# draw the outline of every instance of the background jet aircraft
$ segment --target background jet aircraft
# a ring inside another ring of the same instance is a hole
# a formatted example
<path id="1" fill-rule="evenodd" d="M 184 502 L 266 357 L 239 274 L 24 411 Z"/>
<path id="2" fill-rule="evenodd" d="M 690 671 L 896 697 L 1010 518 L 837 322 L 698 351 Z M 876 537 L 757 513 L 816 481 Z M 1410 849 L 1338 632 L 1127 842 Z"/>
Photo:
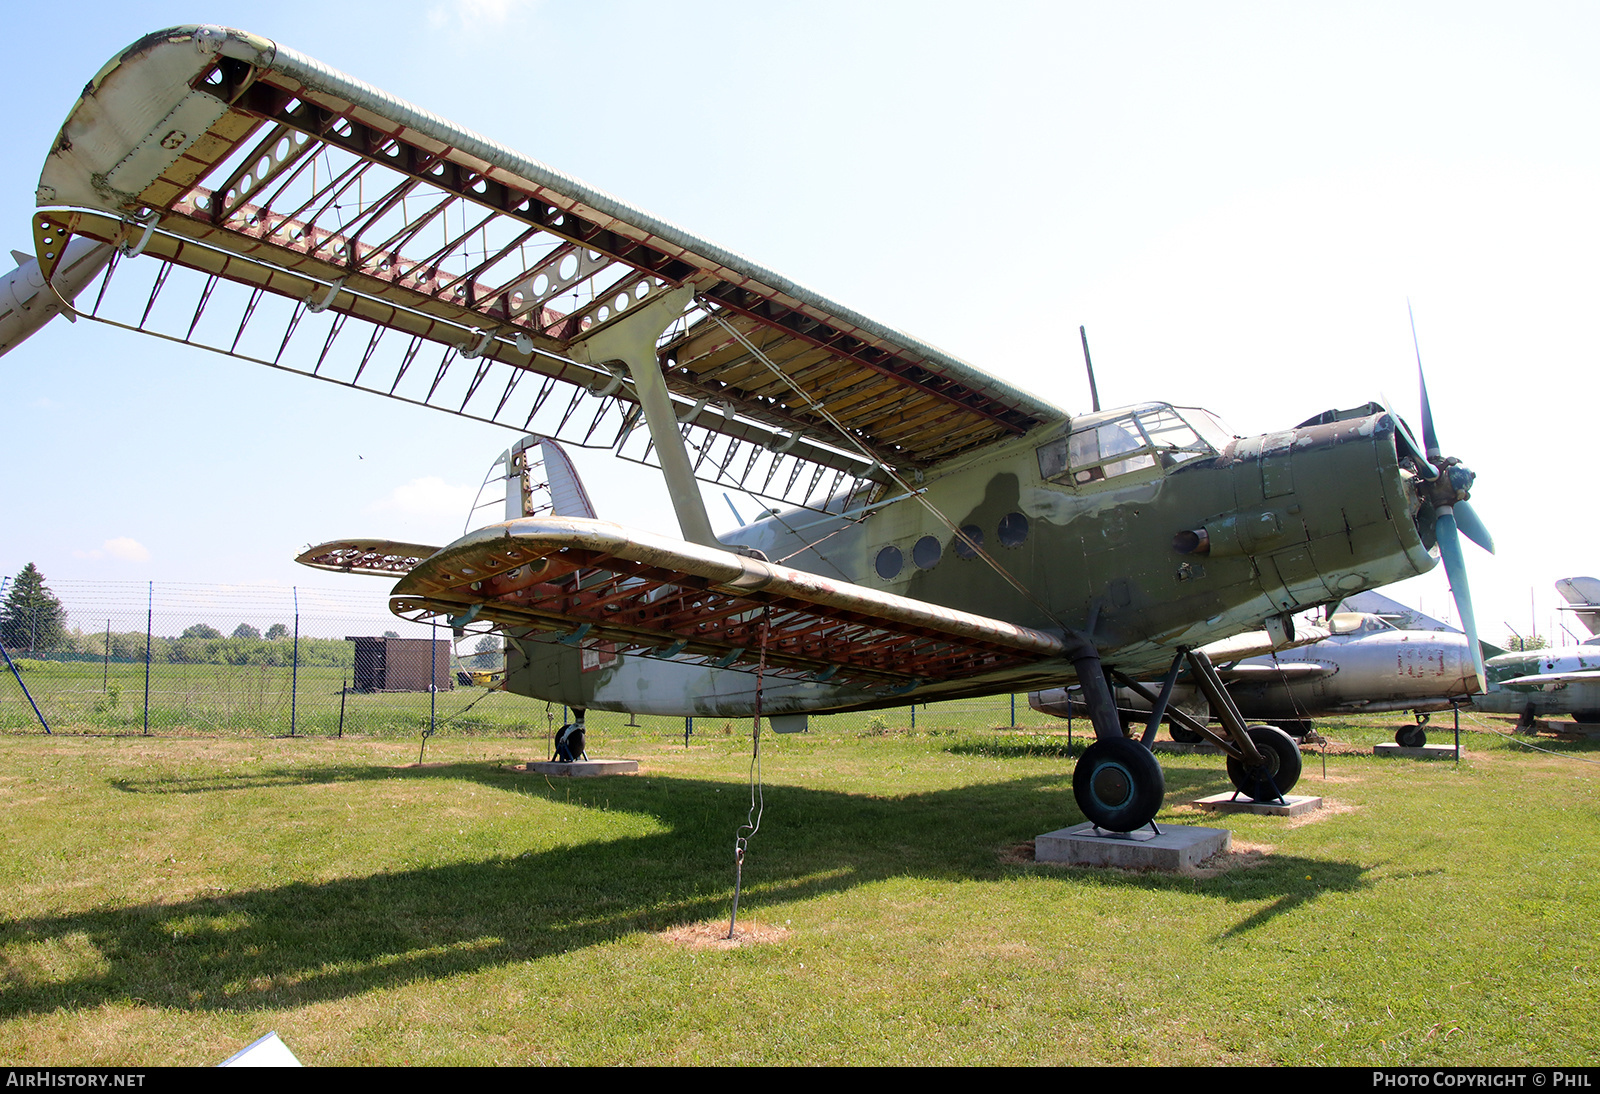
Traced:
<path id="1" fill-rule="evenodd" d="M 178 27 L 145 36 L 97 72 L 68 117 L 41 173 L 34 239 L 47 275 L 77 237 L 126 246 L 155 277 L 126 318 L 92 317 L 492 423 L 612 450 L 661 468 L 682 538 L 581 517 L 524 516 L 472 532 L 424 560 L 390 551 L 397 614 L 501 631 L 509 643 L 507 688 L 574 707 L 683 714 L 791 716 L 1013 690 L 1079 679 L 1099 738 L 1073 774 L 1077 803 L 1097 825 L 1130 830 L 1159 809 L 1165 783 L 1150 752 L 1124 739 L 1106 680 L 1191 669 L 1210 687 L 1211 665 L 1195 648 L 1257 626 L 1284 637 L 1293 613 L 1431 569 L 1440 550 L 1469 633 L 1473 630 L 1459 535 L 1489 543 L 1467 500 L 1474 474 L 1441 452 L 1424 390 L 1421 444 L 1380 404 L 1328 412 L 1276 433 L 1234 438 L 1205 411 L 1154 402 L 1073 418 L 1045 401 L 723 248 L 268 40 L 224 27 Z M 1222 718 L 1236 784 L 1285 791 L 1299 769 L 1293 742 L 1250 733 L 1218 685 L 1208 694 Z M 697 478 L 770 498 L 780 511 L 721 540 L 710 530 Z M 245 298 L 232 314 L 221 299 L 231 284 Z M 179 306 L 185 281 L 196 296 L 188 315 Z"/>
<path id="2" fill-rule="evenodd" d="M 1600 637 L 1592 637 L 1583 643 L 1531 651 L 1502 653 L 1486 661 L 1488 690 L 1472 699 L 1476 709 L 1492 713 L 1518 714 L 1521 728 L 1531 728 L 1535 718 L 1569 714 L 1578 723 L 1588 725 L 1600 724 Z M 1595 635 L 1600 635 L 1600 581 L 1588 576 L 1557 580 L 1556 587 L 1580 621 Z"/>
<path id="3" fill-rule="evenodd" d="M 1397 711 L 1428 712 L 1449 709 L 1453 701 L 1464 704 L 1473 689 L 1473 660 L 1465 635 L 1458 632 L 1402 630 L 1374 614 L 1347 612 L 1331 616 L 1328 635 L 1315 642 L 1270 654 L 1229 661 L 1217 657 L 1217 671 L 1245 719 L 1274 724 L 1294 735 L 1302 736 L 1311 729 L 1310 719 L 1334 714 Z M 1082 714 L 1081 700 L 1059 688 L 1029 694 L 1033 708 L 1054 715 Z M 1180 708 L 1203 720 L 1210 714 L 1206 699 L 1191 685 L 1174 694 Z M 1150 705 L 1126 689 L 1118 689 L 1118 704 L 1132 721 L 1149 717 Z M 1426 743 L 1421 725 L 1401 727 L 1396 736 L 1403 745 Z M 1174 740 L 1192 743 L 1200 740 L 1199 735 L 1176 724 L 1168 728 Z"/>

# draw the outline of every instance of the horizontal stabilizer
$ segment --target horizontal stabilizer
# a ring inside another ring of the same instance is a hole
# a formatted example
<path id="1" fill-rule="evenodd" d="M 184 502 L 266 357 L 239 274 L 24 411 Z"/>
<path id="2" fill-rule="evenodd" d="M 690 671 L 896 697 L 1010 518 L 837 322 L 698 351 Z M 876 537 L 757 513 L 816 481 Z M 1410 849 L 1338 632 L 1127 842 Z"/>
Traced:
<path id="1" fill-rule="evenodd" d="M 438 547 L 372 539 L 350 539 L 330 542 L 307 548 L 294 561 L 309 567 L 337 572 L 393 577 L 407 573 L 422 561 L 437 553 Z"/>

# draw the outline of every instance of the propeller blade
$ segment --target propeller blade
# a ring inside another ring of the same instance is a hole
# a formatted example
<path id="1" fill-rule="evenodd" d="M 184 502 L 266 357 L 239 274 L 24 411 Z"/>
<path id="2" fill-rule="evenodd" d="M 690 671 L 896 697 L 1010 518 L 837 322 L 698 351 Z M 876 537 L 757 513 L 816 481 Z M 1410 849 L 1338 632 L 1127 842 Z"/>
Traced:
<path id="1" fill-rule="evenodd" d="M 1430 481 L 1438 477 L 1438 471 L 1428 460 L 1422 447 L 1418 444 L 1414 434 L 1405 419 L 1395 412 L 1387 396 L 1380 395 L 1379 403 L 1395 424 L 1397 445 L 1402 456 L 1410 455 L 1419 466 L 1425 480 Z"/>
<path id="2" fill-rule="evenodd" d="M 1486 691 L 1486 673 L 1471 601 L 1470 591 L 1455 512 L 1446 505 L 1438 510 L 1435 529 L 1441 556 L 1448 576 L 1453 597 L 1472 653 L 1478 693 Z"/>
<path id="3" fill-rule="evenodd" d="M 1417 338 L 1414 317 L 1409 299 L 1408 300 L 1408 316 L 1411 322 L 1411 327 L 1418 368 L 1423 433 L 1426 455 L 1430 462 L 1437 461 L 1441 454 L 1441 450 L 1435 429 L 1420 354 L 1420 348 Z"/>
<path id="4" fill-rule="evenodd" d="M 1495 554 L 1495 546 L 1491 535 L 1468 501 L 1460 501 L 1455 504 L 1454 509 L 1455 519 L 1461 533 L 1491 554 Z"/>

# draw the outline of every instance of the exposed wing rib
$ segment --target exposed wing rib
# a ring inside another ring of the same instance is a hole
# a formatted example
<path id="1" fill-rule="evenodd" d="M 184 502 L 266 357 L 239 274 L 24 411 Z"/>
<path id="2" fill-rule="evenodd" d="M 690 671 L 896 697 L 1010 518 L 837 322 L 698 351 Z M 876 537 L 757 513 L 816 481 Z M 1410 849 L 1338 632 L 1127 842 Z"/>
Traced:
<path id="1" fill-rule="evenodd" d="M 594 520 L 538 516 L 477 530 L 414 568 L 395 587 L 390 606 L 405 618 L 451 617 L 452 621 L 485 621 L 504 628 L 529 627 L 565 633 L 570 641 L 605 640 L 630 650 L 705 656 L 718 667 L 753 666 L 758 659 L 762 613 L 769 613 L 768 667 L 775 671 L 814 674 L 816 678 L 898 684 L 973 677 L 1061 657 L 1063 640 L 1041 631 L 829 579 L 773 563 Z"/>
<path id="2" fill-rule="evenodd" d="M 157 232 L 167 239 L 152 252 L 226 278 L 451 344 L 472 331 L 470 354 L 548 373 L 623 313 L 681 285 L 694 285 L 701 299 L 659 349 L 669 388 L 695 405 L 708 400 L 724 413 L 706 416 L 702 428 L 731 430 L 737 417 L 828 444 L 829 427 L 708 318 L 709 308 L 729 313 L 775 363 L 822 399 L 883 465 L 920 467 L 1064 416 L 1061 411 L 935 348 L 854 312 L 732 252 L 266 39 L 218 27 L 179 27 L 145 37 L 100 71 L 70 115 L 41 175 L 40 204 L 104 215 L 62 216 L 68 229 L 148 247 Z"/>
<path id="3" fill-rule="evenodd" d="M 309 567 L 337 572 L 392 577 L 408 573 L 425 559 L 438 552 L 437 547 L 371 539 L 351 539 L 330 542 L 307 548 L 294 561 Z"/>

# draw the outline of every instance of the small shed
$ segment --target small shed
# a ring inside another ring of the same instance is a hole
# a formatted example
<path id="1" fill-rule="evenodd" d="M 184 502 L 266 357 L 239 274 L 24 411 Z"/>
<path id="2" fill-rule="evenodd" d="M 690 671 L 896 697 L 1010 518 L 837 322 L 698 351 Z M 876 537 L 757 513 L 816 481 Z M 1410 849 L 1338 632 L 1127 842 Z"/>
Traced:
<path id="1" fill-rule="evenodd" d="M 414 638 L 346 636 L 346 641 L 354 643 L 354 689 L 358 691 L 428 691 L 430 686 L 441 691 L 454 689 L 454 680 L 450 665 L 451 647 L 450 641 Z"/>

